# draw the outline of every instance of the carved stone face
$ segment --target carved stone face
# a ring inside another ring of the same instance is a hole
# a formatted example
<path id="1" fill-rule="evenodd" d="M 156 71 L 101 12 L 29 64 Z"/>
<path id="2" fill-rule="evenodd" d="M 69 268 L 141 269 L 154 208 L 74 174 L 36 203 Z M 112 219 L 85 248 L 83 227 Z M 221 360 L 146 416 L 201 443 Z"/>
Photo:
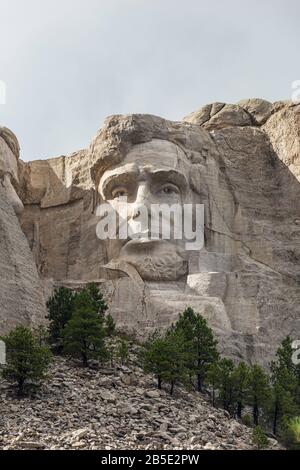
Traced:
<path id="1" fill-rule="evenodd" d="M 21 213 L 24 207 L 15 189 L 14 185 L 18 184 L 19 181 L 18 176 L 18 163 L 17 158 L 12 151 L 3 138 L 0 137 L 0 183 L 5 190 L 8 199 L 17 215 Z"/>
<path id="2" fill-rule="evenodd" d="M 148 214 L 148 222 L 147 227 L 151 227 L 151 205 L 156 204 L 165 204 L 169 206 L 176 204 L 183 204 L 190 201 L 191 193 L 189 186 L 189 164 L 183 151 L 177 146 L 170 142 L 156 139 L 150 142 L 136 145 L 131 149 L 120 165 L 106 171 L 100 180 L 99 191 L 104 201 L 108 201 L 118 213 L 126 196 L 127 200 L 128 216 L 128 224 L 139 222 L 141 215 L 141 209 L 146 207 Z M 122 260 L 134 266 L 144 280 L 176 280 L 183 276 L 187 273 L 186 253 L 184 247 L 184 241 L 172 238 L 172 217 L 171 220 L 171 238 L 167 240 L 160 239 L 156 240 L 150 239 L 148 230 L 142 227 L 141 232 L 137 234 L 134 239 L 120 240 L 110 240 L 108 248 L 108 254 L 109 260 Z"/>

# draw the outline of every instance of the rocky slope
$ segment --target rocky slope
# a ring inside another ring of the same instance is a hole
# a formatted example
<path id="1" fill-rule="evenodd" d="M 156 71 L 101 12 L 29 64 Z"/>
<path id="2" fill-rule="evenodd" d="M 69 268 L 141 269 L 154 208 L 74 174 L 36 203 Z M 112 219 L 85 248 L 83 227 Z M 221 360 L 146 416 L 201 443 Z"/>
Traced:
<path id="1" fill-rule="evenodd" d="M 140 369 L 134 364 L 103 370 L 81 368 L 63 358 L 56 358 L 46 381 L 36 398 L 16 399 L 3 379 L 0 385 L 0 449 L 99 449 L 103 450 L 124 449 L 252 449 L 251 438 L 251 430 L 230 417 L 221 410 L 214 409 L 203 397 L 196 393 L 177 389 L 173 398 L 165 390 L 157 391 L 152 377 L 144 375 Z M 278 448 L 276 441 L 270 441 L 273 448 Z"/>

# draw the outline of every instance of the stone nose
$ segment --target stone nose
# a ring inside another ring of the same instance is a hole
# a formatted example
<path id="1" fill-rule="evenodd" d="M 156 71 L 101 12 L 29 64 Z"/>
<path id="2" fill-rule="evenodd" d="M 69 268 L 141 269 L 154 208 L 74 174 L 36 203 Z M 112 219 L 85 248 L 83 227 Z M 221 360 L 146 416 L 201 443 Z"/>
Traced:
<path id="1" fill-rule="evenodd" d="M 136 195 L 135 203 L 138 205 L 139 204 L 145 204 L 145 205 L 149 204 L 149 201 L 151 204 L 151 191 L 148 183 L 146 182 L 141 182 L 138 186 L 137 190 Z"/>
<path id="2" fill-rule="evenodd" d="M 151 191 L 148 183 L 146 182 L 141 182 L 138 186 L 135 200 L 132 204 L 132 218 L 135 219 L 145 214 L 146 210 L 149 214 L 150 213 L 151 203 L 152 202 Z"/>
<path id="3" fill-rule="evenodd" d="M 134 201 L 131 205 L 131 214 L 130 218 L 131 220 L 130 225 L 133 232 L 144 232 L 149 230 L 149 222 L 151 211 L 151 191 L 149 186 L 147 182 L 140 182 L 137 189 L 136 196 Z"/>

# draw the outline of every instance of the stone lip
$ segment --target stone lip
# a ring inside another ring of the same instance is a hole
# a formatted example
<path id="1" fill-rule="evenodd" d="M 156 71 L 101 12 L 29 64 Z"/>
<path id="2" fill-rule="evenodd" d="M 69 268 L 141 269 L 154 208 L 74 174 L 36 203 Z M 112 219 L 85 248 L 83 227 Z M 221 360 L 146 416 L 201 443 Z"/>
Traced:
<path id="1" fill-rule="evenodd" d="M 154 388 L 154 379 L 146 375 L 135 365 L 131 355 L 129 364 L 112 369 L 83 369 L 62 358 L 56 358 L 50 371 L 49 378 L 36 398 L 25 398 L 21 400 L 14 398 L 5 381 L 0 384 L 1 429 L 0 434 L 0 449 L 78 449 L 105 450 L 120 449 L 183 449 L 208 450 L 223 449 L 227 450 L 252 449 L 251 440 L 251 430 L 230 417 L 221 410 L 213 408 L 201 395 L 177 389 L 174 397 L 169 396 L 166 390 L 159 391 Z M 278 442 L 270 440 L 271 448 L 279 449 Z"/>

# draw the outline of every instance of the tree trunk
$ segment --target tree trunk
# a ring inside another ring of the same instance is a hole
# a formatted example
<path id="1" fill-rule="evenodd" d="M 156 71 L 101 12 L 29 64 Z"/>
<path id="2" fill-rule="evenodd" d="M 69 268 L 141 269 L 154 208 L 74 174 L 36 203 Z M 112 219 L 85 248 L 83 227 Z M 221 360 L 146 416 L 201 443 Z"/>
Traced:
<path id="1" fill-rule="evenodd" d="M 212 404 L 214 408 L 215 406 L 215 389 L 213 386 L 212 395 Z"/>
<path id="2" fill-rule="evenodd" d="M 279 410 L 278 408 L 278 404 L 276 401 L 275 406 L 274 414 L 273 427 L 273 434 L 276 435 L 277 433 L 277 428 L 278 414 Z"/>
<path id="3" fill-rule="evenodd" d="M 87 356 L 85 352 L 82 352 L 81 355 L 82 355 L 82 359 L 83 365 L 84 367 L 88 367 L 88 361 Z"/>
<path id="4" fill-rule="evenodd" d="M 238 400 L 237 407 L 237 418 L 241 419 L 242 417 L 242 411 L 243 407 L 241 402 L 239 401 Z"/>
<path id="5" fill-rule="evenodd" d="M 18 380 L 18 394 L 19 396 L 23 396 L 24 394 L 24 390 L 25 378 L 24 380 L 23 378 Z"/>
<path id="6" fill-rule="evenodd" d="M 170 395 L 172 396 L 174 391 L 174 381 L 171 381 Z"/>
<path id="7" fill-rule="evenodd" d="M 253 406 L 253 421 L 255 426 L 258 426 L 259 424 L 259 409 L 256 402 L 255 402 Z"/>
<path id="8" fill-rule="evenodd" d="M 199 374 L 197 374 L 197 388 L 198 392 L 202 392 L 202 376 Z"/>
<path id="9" fill-rule="evenodd" d="M 162 386 L 162 380 L 160 376 L 158 376 L 157 379 L 157 385 L 159 390 L 161 390 Z"/>

